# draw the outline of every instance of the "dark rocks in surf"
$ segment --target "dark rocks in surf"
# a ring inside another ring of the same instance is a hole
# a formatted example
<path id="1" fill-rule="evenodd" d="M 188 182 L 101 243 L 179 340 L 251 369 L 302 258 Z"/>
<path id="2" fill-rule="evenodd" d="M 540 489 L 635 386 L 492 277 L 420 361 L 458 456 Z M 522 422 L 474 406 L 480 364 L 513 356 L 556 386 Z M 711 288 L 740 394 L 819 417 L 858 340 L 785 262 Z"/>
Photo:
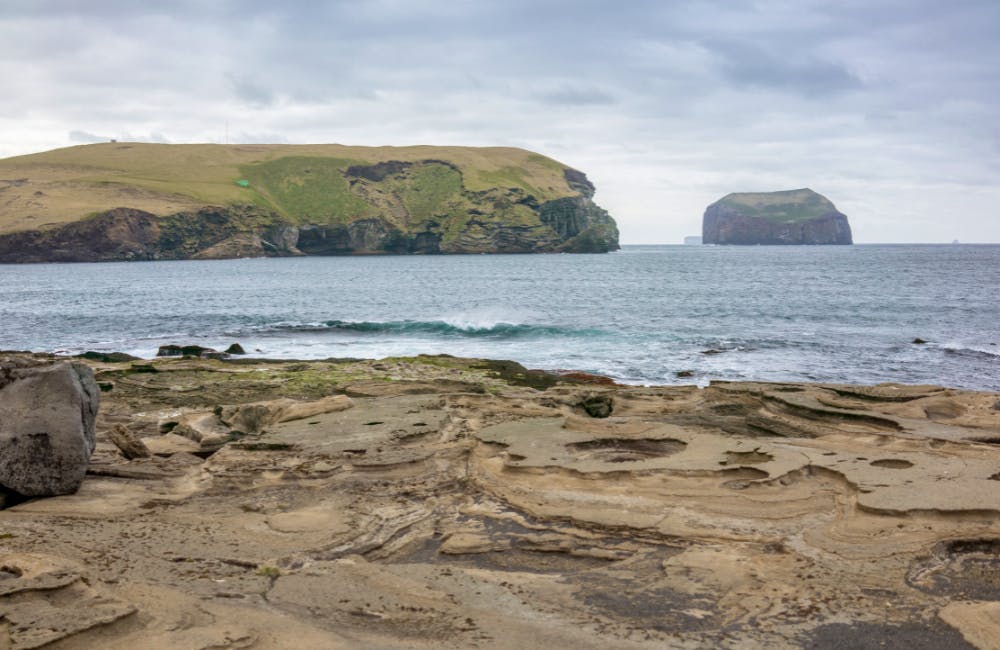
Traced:
<path id="1" fill-rule="evenodd" d="M 213 358 L 219 359 L 226 358 L 229 354 L 226 352 L 220 352 L 214 349 L 196 345 L 182 345 L 169 344 L 159 346 L 156 357 L 175 357 L 173 356 L 186 357 Z"/>
<path id="2" fill-rule="evenodd" d="M 124 363 L 139 360 L 139 358 L 122 352 L 107 352 L 87 351 L 77 355 L 75 357 L 93 361 L 98 361 L 106 363 Z"/>

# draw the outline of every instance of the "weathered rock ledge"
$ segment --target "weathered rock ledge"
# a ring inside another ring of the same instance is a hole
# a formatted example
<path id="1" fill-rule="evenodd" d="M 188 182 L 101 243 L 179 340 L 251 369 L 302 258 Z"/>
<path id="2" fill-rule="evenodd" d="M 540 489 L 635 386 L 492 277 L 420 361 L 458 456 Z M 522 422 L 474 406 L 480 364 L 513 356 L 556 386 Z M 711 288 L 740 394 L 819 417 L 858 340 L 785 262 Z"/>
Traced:
<path id="1" fill-rule="evenodd" d="M 568 378 L 503 363 L 439 356 L 375 361 L 275 362 L 186 358 L 108 362 L 89 360 L 104 391 L 94 462 L 77 495 L 29 501 L 0 512 L 0 643 L 25 648 L 61 640 L 76 647 L 252 647 L 256 648 L 403 647 L 715 648 L 838 647 L 989 648 L 1000 634 L 1000 395 L 929 386 L 742 383 L 717 382 L 708 387 L 620 387 L 580 373 Z M 126 460 L 106 435 L 117 426 L 143 442 L 152 456 Z"/>

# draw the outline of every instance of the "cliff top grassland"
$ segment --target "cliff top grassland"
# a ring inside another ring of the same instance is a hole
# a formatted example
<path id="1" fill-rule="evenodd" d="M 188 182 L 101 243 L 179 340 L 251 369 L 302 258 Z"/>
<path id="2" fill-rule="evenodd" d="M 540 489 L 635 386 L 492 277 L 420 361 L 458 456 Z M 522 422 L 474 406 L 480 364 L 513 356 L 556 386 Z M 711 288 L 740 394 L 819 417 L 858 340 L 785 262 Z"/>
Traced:
<path id="1" fill-rule="evenodd" d="M 252 205 L 274 212 L 293 223 L 332 223 L 382 212 L 381 192 L 394 192 L 406 207 L 410 221 L 429 217 L 432 210 L 440 214 L 442 207 L 456 212 L 466 207 L 462 192 L 487 192 L 493 188 L 517 188 L 541 202 L 579 194 L 565 178 L 566 165 L 523 149 L 421 146 L 397 147 L 359 147 L 330 144 L 302 145 L 267 145 L 167 144 L 111 142 L 65 148 L 0 160 L 0 234 L 59 226 L 117 206 L 127 206 L 161 216 L 194 210 L 207 205 Z M 350 191 L 351 182 L 379 181 L 380 191 L 365 194 Z M 401 170 L 419 183 L 398 183 L 394 180 Z M 401 164 L 378 167 L 393 160 Z M 248 181 L 246 188 L 236 181 Z"/>
<path id="2" fill-rule="evenodd" d="M 763 218 L 774 222 L 793 223 L 811 220 L 836 211 L 835 206 L 823 196 L 807 188 L 802 189 L 762 193 L 732 193 L 722 198 L 719 203 L 731 205 L 747 216 Z"/>

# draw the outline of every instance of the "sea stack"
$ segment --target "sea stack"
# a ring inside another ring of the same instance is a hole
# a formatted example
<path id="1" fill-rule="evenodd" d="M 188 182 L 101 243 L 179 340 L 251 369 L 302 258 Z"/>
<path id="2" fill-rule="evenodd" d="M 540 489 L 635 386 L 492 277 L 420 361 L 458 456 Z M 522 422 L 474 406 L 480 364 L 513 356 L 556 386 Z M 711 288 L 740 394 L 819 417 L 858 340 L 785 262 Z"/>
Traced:
<path id="1" fill-rule="evenodd" d="M 852 234 L 848 219 L 825 197 L 807 188 L 763 193 L 732 193 L 708 206 L 703 216 L 703 244 L 755 245 L 852 244 Z"/>

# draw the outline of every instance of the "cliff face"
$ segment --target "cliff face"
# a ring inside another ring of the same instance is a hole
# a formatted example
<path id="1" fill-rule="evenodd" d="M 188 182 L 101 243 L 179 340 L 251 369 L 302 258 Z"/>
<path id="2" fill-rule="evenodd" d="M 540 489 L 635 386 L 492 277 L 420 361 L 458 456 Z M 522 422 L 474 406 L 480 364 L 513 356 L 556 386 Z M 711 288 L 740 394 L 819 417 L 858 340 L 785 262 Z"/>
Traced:
<path id="1" fill-rule="evenodd" d="M 4 233 L 0 213 L 0 263 L 22 262 L 181 259 L 212 259 L 253 256 L 473 253 L 606 252 L 618 249 L 618 230 L 612 217 L 592 201 L 594 187 L 583 173 L 521 150 L 456 150 L 421 147 L 419 153 L 441 153 L 442 158 L 389 159 L 362 165 L 356 156 L 372 152 L 358 148 L 349 149 L 354 158 L 327 156 L 275 156 L 240 166 L 226 182 L 227 196 L 237 184 L 240 201 L 157 214 L 154 210 L 165 203 L 133 201 L 136 205 L 97 210 L 88 217 L 63 224 Z M 45 196 L 48 187 L 27 177 L 17 186 L 35 190 L 35 196 Z M 117 196 L 149 198 L 130 187 Z M 506 155 L 502 165 L 492 158 Z"/>
<path id="2" fill-rule="evenodd" d="M 780 192 L 731 194 L 707 207 L 703 220 L 703 244 L 759 245 L 852 244 L 852 232 L 846 216 L 838 211 L 828 199 L 808 189 Z"/>

